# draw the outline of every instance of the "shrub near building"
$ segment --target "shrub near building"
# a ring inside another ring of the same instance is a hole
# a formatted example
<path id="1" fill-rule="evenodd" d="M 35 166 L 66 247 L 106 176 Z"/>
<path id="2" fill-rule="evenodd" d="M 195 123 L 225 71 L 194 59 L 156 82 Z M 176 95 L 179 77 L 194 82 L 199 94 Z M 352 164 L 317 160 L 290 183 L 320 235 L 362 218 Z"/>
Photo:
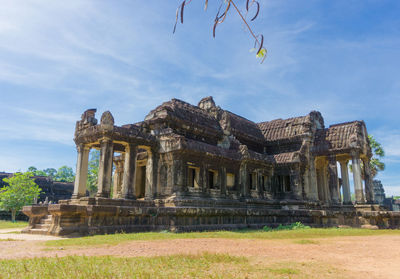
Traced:
<path id="1" fill-rule="evenodd" d="M 8 185 L 0 189 L 0 208 L 11 212 L 12 216 L 12 221 L 15 222 L 16 213 L 21 210 L 23 206 L 31 204 L 40 194 L 41 190 L 32 178 L 32 173 L 27 172 L 25 173 L 16 173 L 11 177 L 2 179 L 4 182 L 8 184 Z"/>

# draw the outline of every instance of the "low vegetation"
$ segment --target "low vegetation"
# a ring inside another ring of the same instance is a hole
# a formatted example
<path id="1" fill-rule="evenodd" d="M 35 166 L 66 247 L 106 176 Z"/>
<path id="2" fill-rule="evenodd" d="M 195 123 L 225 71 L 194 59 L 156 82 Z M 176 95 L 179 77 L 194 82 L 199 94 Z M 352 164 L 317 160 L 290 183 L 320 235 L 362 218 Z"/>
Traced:
<path id="1" fill-rule="evenodd" d="M 268 231 L 262 230 L 248 230 L 226 231 L 204 232 L 177 233 L 167 232 L 128 233 L 123 233 L 108 235 L 100 235 L 66 239 L 46 241 L 46 245 L 51 247 L 72 246 L 80 246 L 101 245 L 105 244 L 110 245 L 114 245 L 125 241 L 150 240 L 188 239 L 195 238 L 217 238 L 240 239 L 308 239 L 332 237 L 351 236 L 388 235 L 386 234 L 396 235 L 400 235 L 400 230 L 371 230 L 363 229 L 341 228 L 331 228 L 327 229 L 319 228 L 301 228 L 293 229 L 277 230 L 277 229 Z"/>
<path id="2" fill-rule="evenodd" d="M 21 240 L 10 238 L 6 238 L 8 239 L 0 239 L 0 243 L 2 241 L 23 241 Z"/>
<path id="3" fill-rule="evenodd" d="M 23 228 L 28 226 L 28 222 L 22 221 L 13 222 L 9 221 L 0 220 L 0 229 L 6 229 L 19 228 Z"/>
<path id="4" fill-rule="evenodd" d="M 321 243 L 315 240 L 307 239 L 299 239 L 301 240 L 297 240 L 293 241 L 294 243 L 299 244 L 319 244 Z"/>
<path id="5" fill-rule="evenodd" d="M 207 253 L 198 255 L 180 255 L 149 257 L 131 257 L 125 258 L 106 256 L 97 257 L 71 256 L 59 258 L 40 258 L 13 260 L 0 260 L 0 279 L 13 278 L 125 278 L 317 278 L 321 274 L 326 274 L 326 278 L 333 278 L 328 275 L 342 272 L 327 265 L 320 265 L 316 263 L 299 263 L 287 262 L 273 263 L 259 262 L 254 259 L 223 254 L 212 254 Z"/>
<path id="6" fill-rule="evenodd" d="M 288 225 L 285 225 L 279 224 L 279 226 L 275 228 L 272 228 L 268 226 L 264 226 L 263 229 L 263 230 L 268 232 L 270 231 L 274 231 L 291 230 L 308 229 L 312 228 L 311 227 L 305 225 L 300 222 L 296 222 Z"/>

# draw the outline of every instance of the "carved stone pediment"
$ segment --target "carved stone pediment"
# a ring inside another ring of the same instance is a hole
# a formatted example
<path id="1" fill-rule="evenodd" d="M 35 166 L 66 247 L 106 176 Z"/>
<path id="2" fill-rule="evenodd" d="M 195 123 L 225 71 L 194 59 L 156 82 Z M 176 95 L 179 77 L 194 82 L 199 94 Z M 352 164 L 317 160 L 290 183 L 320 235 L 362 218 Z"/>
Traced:
<path id="1" fill-rule="evenodd" d="M 87 109 L 81 116 L 81 120 L 76 123 L 75 135 L 81 131 L 92 126 L 98 125 L 97 124 L 97 120 L 95 117 L 96 109 Z"/>
<path id="2" fill-rule="evenodd" d="M 101 125 L 105 125 L 114 126 L 114 118 L 111 113 L 110 111 L 106 111 L 102 114 L 101 119 Z"/>

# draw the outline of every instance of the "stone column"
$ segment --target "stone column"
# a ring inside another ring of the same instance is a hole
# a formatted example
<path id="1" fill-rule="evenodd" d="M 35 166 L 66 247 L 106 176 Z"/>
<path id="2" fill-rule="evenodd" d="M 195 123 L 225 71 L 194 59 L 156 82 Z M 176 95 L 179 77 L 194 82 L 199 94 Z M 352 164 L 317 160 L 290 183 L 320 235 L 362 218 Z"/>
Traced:
<path id="1" fill-rule="evenodd" d="M 77 157 L 76 175 L 74 185 L 74 191 L 72 197 L 74 199 L 78 199 L 78 198 L 86 196 L 86 187 L 88 172 L 88 160 L 90 149 L 89 147 L 84 145 L 85 144 L 80 144 L 77 146 L 78 158 Z"/>
<path id="2" fill-rule="evenodd" d="M 220 171 L 220 186 L 221 194 L 225 196 L 227 191 L 226 188 L 226 169 L 225 167 L 221 167 L 219 173 Z"/>
<path id="3" fill-rule="evenodd" d="M 257 181 L 258 179 L 258 193 L 260 198 L 262 198 L 266 195 L 264 195 L 265 189 L 265 182 L 266 176 L 262 169 L 260 169 L 257 176 L 258 176 Z M 264 176 L 264 180 L 263 182 L 263 178 Z"/>
<path id="4" fill-rule="evenodd" d="M 184 183 L 184 179 L 183 178 L 184 172 L 182 160 L 181 158 L 174 158 L 172 162 L 171 169 L 172 182 L 173 192 L 182 194 L 184 192 L 185 188 L 183 184 Z"/>
<path id="5" fill-rule="evenodd" d="M 337 165 L 336 156 L 332 155 L 328 157 L 328 168 L 329 182 L 330 198 L 332 203 L 334 204 L 338 204 L 340 200 L 339 196 L 338 181 Z"/>
<path id="6" fill-rule="evenodd" d="M 157 169 L 158 169 L 157 165 L 158 161 L 158 157 L 156 153 L 150 150 L 147 151 L 148 155 L 146 167 L 146 172 L 145 193 L 145 198 L 148 199 L 153 199 L 155 194 L 157 177 Z"/>
<path id="7" fill-rule="evenodd" d="M 319 200 L 324 202 L 325 200 L 324 196 L 323 183 L 322 172 L 322 168 L 317 168 L 316 171 L 317 182 L 318 188 L 318 196 Z"/>
<path id="8" fill-rule="evenodd" d="M 365 191 L 365 196 L 367 203 L 371 203 L 370 204 L 374 203 L 374 194 L 373 179 L 371 173 L 370 164 L 370 160 L 368 159 L 364 159 L 363 162 L 364 167 L 364 171 Z"/>
<path id="9" fill-rule="evenodd" d="M 135 197 L 135 192 L 136 170 L 137 148 L 137 146 L 130 144 L 125 147 L 125 156 L 123 174 L 121 192 L 121 197 L 125 199 L 134 199 Z"/>
<path id="10" fill-rule="evenodd" d="M 204 164 L 201 163 L 199 167 L 199 188 L 200 188 L 202 192 L 206 192 L 206 187 L 207 179 L 206 177 Z"/>
<path id="11" fill-rule="evenodd" d="M 342 184 L 343 194 L 343 204 L 351 204 L 351 198 L 350 187 L 348 169 L 348 160 L 342 160 L 340 161 L 341 171 Z"/>
<path id="12" fill-rule="evenodd" d="M 354 186 L 356 201 L 356 203 L 365 203 L 362 181 L 361 170 L 359 153 L 357 152 L 352 152 L 352 162 L 353 174 Z"/>
<path id="13" fill-rule="evenodd" d="M 113 198 L 121 198 L 122 196 L 121 190 L 123 175 L 124 170 L 124 166 L 123 155 L 121 155 L 121 158 L 118 158 L 118 157 L 114 160 L 115 168 L 113 180 Z"/>
<path id="14" fill-rule="evenodd" d="M 202 184 L 200 186 L 203 192 L 206 193 L 207 193 L 209 188 L 208 181 L 208 172 L 207 165 L 204 163 L 202 163 L 200 167 L 200 175 L 202 178 Z"/>
<path id="15" fill-rule="evenodd" d="M 323 164 L 322 162 L 321 173 L 322 187 L 323 195 L 323 199 L 325 202 L 329 202 L 330 200 L 328 176 L 328 165 L 326 160 L 324 160 Z"/>
<path id="16" fill-rule="evenodd" d="M 315 160 L 312 156 L 309 161 L 310 165 L 309 166 L 309 178 L 310 176 L 309 183 L 309 199 L 313 200 L 317 200 L 319 199 L 318 195 L 318 191 L 317 176 L 315 164 Z"/>
<path id="17" fill-rule="evenodd" d="M 300 200 L 302 199 L 302 186 L 300 182 L 300 173 L 299 167 L 295 167 L 290 169 L 290 184 L 291 190 L 295 199 Z"/>
<path id="18" fill-rule="evenodd" d="M 252 174 L 252 178 L 254 185 L 255 193 L 256 193 L 258 197 L 259 195 L 259 173 L 258 169 L 256 169 L 252 172 L 251 176 Z M 253 174 L 254 172 L 255 176 L 254 178 Z"/>
<path id="19" fill-rule="evenodd" d="M 247 163 L 242 162 L 240 166 L 240 185 L 241 191 L 240 191 L 242 196 L 247 197 L 249 193 L 249 187 L 247 184 L 247 180 L 248 175 L 247 168 Z"/>
<path id="20" fill-rule="evenodd" d="M 310 174 L 308 166 L 304 166 L 304 164 L 301 168 L 301 178 L 303 186 L 303 198 L 306 199 L 311 200 L 310 195 Z"/>
<path id="21" fill-rule="evenodd" d="M 95 197 L 102 197 L 109 198 L 110 194 L 111 182 L 112 173 L 113 153 L 113 141 L 109 138 L 103 138 L 100 142 L 100 158 L 98 176 L 98 191 Z"/>

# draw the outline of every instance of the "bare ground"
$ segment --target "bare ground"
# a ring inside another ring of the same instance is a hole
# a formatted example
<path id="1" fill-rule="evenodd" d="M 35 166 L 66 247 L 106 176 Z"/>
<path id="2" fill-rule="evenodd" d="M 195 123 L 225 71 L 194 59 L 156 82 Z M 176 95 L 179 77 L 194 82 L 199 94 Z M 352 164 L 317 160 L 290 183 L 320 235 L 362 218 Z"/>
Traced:
<path id="1" fill-rule="evenodd" d="M 94 247 L 85 247 L 49 248 L 44 245 L 44 240 L 39 240 L 32 236 L 23 235 L 19 241 L 0 241 L 0 259 L 11 259 L 20 258 L 64 256 L 69 255 L 84 255 L 89 256 L 108 255 L 129 257 L 140 256 L 155 256 L 177 254 L 196 254 L 204 252 L 217 253 L 226 253 L 239 256 L 246 256 L 257 262 L 270 263 L 289 262 L 305 263 L 328 264 L 340 270 L 343 274 L 337 274 L 337 277 L 346 278 L 399 278 L 400 270 L 400 236 L 386 235 L 376 236 L 319 238 L 301 245 L 298 240 L 265 240 L 243 239 L 188 239 L 145 241 L 130 241 L 115 245 L 105 245 Z M 15 240 L 20 235 L 12 234 L 3 234 L 1 238 L 7 237 Z"/>

